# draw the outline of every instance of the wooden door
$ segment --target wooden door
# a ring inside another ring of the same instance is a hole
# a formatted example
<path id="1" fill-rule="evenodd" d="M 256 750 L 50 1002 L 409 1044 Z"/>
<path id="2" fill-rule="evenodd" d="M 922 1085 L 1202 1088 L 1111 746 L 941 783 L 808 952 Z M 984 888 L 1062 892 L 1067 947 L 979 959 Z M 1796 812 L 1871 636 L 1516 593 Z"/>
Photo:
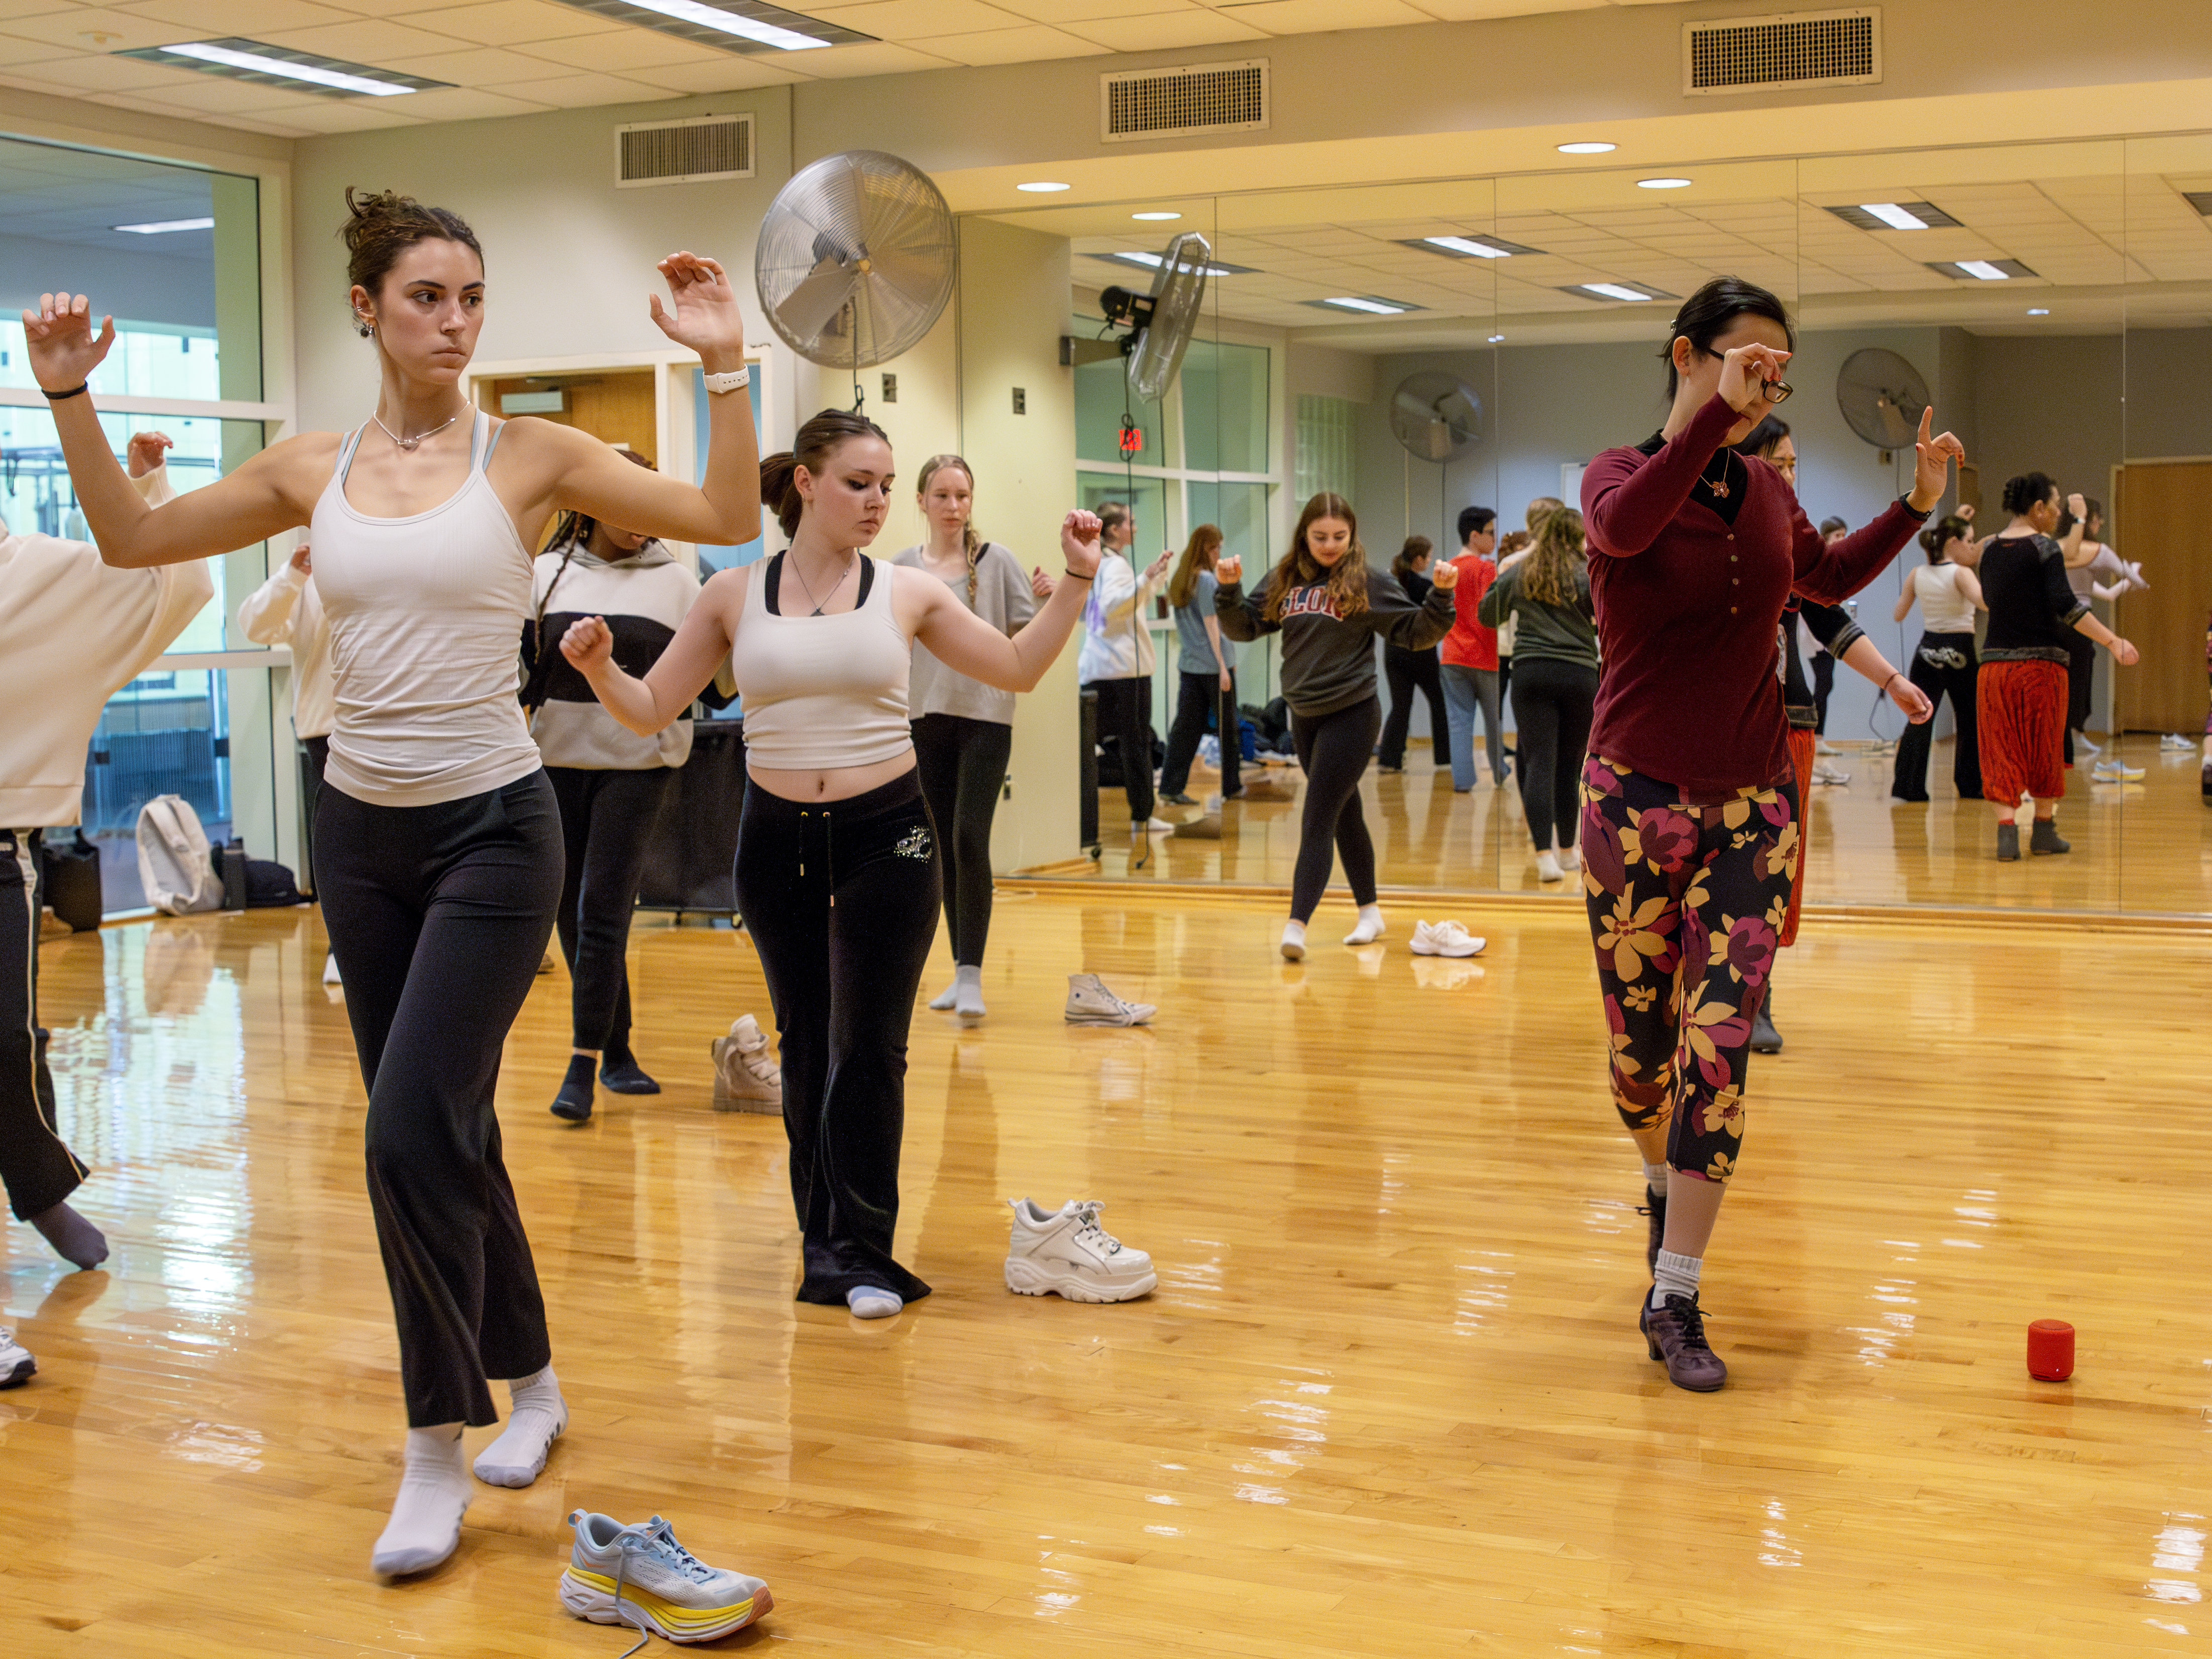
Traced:
<path id="1" fill-rule="evenodd" d="M 2138 666 L 2113 670 L 2114 720 L 2121 731 L 2201 732 L 2206 719 L 2208 626 L 2212 626 L 2212 459 L 2162 462 L 2131 462 L 2115 469 L 2112 539 L 2124 558 L 2141 561 L 2149 592 L 2131 591 L 2117 601 L 2114 627 L 2142 653 Z"/>

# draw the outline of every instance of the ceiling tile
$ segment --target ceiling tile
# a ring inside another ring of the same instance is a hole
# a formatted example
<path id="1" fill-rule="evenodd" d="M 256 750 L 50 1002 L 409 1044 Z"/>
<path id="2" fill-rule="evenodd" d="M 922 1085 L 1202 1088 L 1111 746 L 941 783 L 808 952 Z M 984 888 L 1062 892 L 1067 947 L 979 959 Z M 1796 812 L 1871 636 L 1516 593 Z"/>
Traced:
<path id="1" fill-rule="evenodd" d="M 488 46 L 517 46 L 590 34 L 625 32 L 635 27 L 547 0 L 493 0 L 488 3 L 446 8 L 423 8 L 417 0 L 396 15 L 417 18 L 422 27 L 467 41 Z M 177 0 L 178 3 L 191 4 L 195 0 Z"/>
<path id="2" fill-rule="evenodd" d="M 69 11 L 9 19 L 5 26 L 7 33 L 22 38 L 46 40 L 76 52 L 91 54 L 114 52 L 196 38 L 194 30 L 171 22 L 100 8 L 79 7 Z"/>
<path id="3" fill-rule="evenodd" d="M 29 75 L 46 90 L 91 92 L 143 92 L 154 88 L 195 82 L 202 79 L 197 71 L 173 69 L 134 58 L 95 55 L 42 62 L 20 72 Z"/>
<path id="4" fill-rule="evenodd" d="M 356 14 L 336 6 L 313 3 L 313 0 L 140 0 L 117 9 L 145 18 L 176 25 L 191 33 L 167 38 L 210 40 L 228 37 L 265 39 L 271 31 L 301 28 L 350 21 Z"/>
<path id="5" fill-rule="evenodd" d="M 0 33 L 0 65 L 33 64 L 74 56 L 65 48 L 50 41 L 29 40 Z"/>
<path id="6" fill-rule="evenodd" d="M 1277 35 L 1349 29 L 1416 25 L 1433 20 L 1403 0 L 1231 0 L 1216 9 L 1220 15 Z"/>
<path id="7" fill-rule="evenodd" d="M 1063 31 L 1038 25 L 915 40 L 908 44 L 956 63 L 971 65 L 999 64 L 1064 58 L 1104 53 L 1108 49 Z"/>
<path id="8" fill-rule="evenodd" d="M 1036 22 L 1055 25 L 1071 22 L 1158 13 L 1164 9 L 1164 0 L 998 0 L 1000 8 Z M 50 0 L 26 0 L 33 3 L 48 3 Z"/>
<path id="9" fill-rule="evenodd" d="M 1421 9 L 1434 17 L 1447 21 L 1474 21 L 1545 13 L 1595 9 L 1612 3 L 1613 0 L 1416 0 Z"/>
<path id="10" fill-rule="evenodd" d="M 319 95 L 297 85 L 289 87 L 253 83 L 210 75 L 194 75 L 193 83 L 163 87 L 158 95 L 162 102 L 208 117 L 253 115 L 313 101 L 323 101 Z"/>
<path id="11" fill-rule="evenodd" d="M 478 87 L 549 76 L 556 72 L 542 57 L 512 49 L 461 46 L 449 41 L 442 52 L 416 57 L 379 58 L 378 66 L 392 71 L 442 82 L 459 87 Z M 610 63 L 597 64 L 577 64 L 573 67 L 613 70 L 625 66 Z M 548 46 L 578 43 L 547 43 Z M 586 37 L 586 41 L 610 37 Z"/>
<path id="12" fill-rule="evenodd" d="M 518 49 L 532 58 L 580 69 L 614 73 L 675 64 L 700 64 L 738 56 L 646 27 L 634 27 L 612 34 L 599 34 L 522 44 Z"/>
<path id="13" fill-rule="evenodd" d="M 777 58 L 788 59 L 794 70 L 810 78 L 854 78 L 947 68 L 947 59 L 889 42 L 840 46 L 819 50 L 775 54 Z"/>
<path id="14" fill-rule="evenodd" d="M 1267 40 L 1265 33 L 1233 21 L 1229 15 L 1194 9 L 1121 18 L 1072 22 L 1066 26 L 1070 32 L 1118 52 L 1147 52 Z"/>
<path id="15" fill-rule="evenodd" d="M 606 75 L 582 74 L 495 85 L 482 88 L 535 103 L 564 108 L 583 107 L 623 102 L 657 100 L 667 95 L 662 89 L 632 80 Z"/>
<path id="16" fill-rule="evenodd" d="M 433 121 L 480 119 L 541 112 L 550 106 L 508 95 L 463 87 L 430 90 L 389 101 L 404 105 L 403 112 L 418 120 Z"/>
<path id="17" fill-rule="evenodd" d="M 830 7 L 809 6 L 807 14 L 884 40 L 902 41 L 1017 26 L 1024 20 L 979 0 L 874 0 L 873 3 Z"/>
<path id="18" fill-rule="evenodd" d="M 379 19 L 361 19 L 350 22 L 273 33 L 262 38 L 269 44 L 316 53 L 375 68 L 399 59 L 451 52 L 465 44 L 451 37 L 408 25 Z"/>
<path id="19" fill-rule="evenodd" d="M 313 105 L 283 112 L 283 121 L 317 134 L 332 134 L 404 126 L 418 126 L 424 124 L 389 106 L 406 101 L 397 98 L 366 98 L 359 100 L 321 100 Z"/>
<path id="20" fill-rule="evenodd" d="M 793 83 L 807 78 L 778 61 L 787 57 L 813 57 L 817 52 L 793 54 L 718 54 L 716 62 L 695 64 L 666 65 L 634 71 L 635 78 L 660 88 L 689 94 L 709 94 Z"/>

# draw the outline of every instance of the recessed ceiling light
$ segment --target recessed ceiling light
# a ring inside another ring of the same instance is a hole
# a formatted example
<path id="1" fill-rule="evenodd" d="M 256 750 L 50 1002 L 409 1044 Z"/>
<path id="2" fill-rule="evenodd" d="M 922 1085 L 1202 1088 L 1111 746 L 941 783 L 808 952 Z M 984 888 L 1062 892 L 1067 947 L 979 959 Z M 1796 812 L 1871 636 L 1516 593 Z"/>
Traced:
<path id="1" fill-rule="evenodd" d="M 251 82 L 301 84 L 335 95 L 392 96 L 449 86 L 446 83 L 240 38 L 228 38 L 138 49 L 116 55 L 198 70 Z"/>
<path id="2" fill-rule="evenodd" d="M 712 49 L 750 54 L 762 48 L 795 52 L 873 41 L 876 37 L 762 0 L 724 0 L 719 4 L 706 3 L 706 0 L 566 0 L 566 3 L 608 21 L 652 28 Z"/>
<path id="3" fill-rule="evenodd" d="M 143 234 L 155 234 L 207 229 L 212 228 L 215 223 L 211 216 L 113 226 L 115 231 Z"/>
<path id="4" fill-rule="evenodd" d="M 1991 281 L 2008 280 L 2011 274 L 1989 261 L 1977 259 L 1954 262 L 1960 270 L 1980 280 Z"/>
<path id="5" fill-rule="evenodd" d="M 1602 141 L 1577 141 L 1555 146 L 1559 153 L 1571 155 L 1590 155 L 1609 153 L 1618 149 L 1614 143 Z"/>
<path id="6" fill-rule="evenodd" d="M 1644 286 L 1612 282 L 1587 282 L 1562 286 L 1562 291 L 1578 295 L 1592 296 L 1632 302 L 1644 302 L 1657 299 L 1676 297 L 1662 290 L 1652 289 Z"/>
<path id="7" fill-rule="evenodd" d="M 1133 213 L 1131 216 L 1133 220 L 1144 222 L 1165 222 L 1180 220 L 1182 216 L 1179 212 L 1159 210 Z"/>
<path id="8" fill-rule="evenodd" d="M 2039 307 L 2031 307 L 2027 309 L 2027 314 L 2032 316 L 2047 316 L 2051 314 L 2049 308 Z"/>
<path id="9" fill-rule="evenodd" d="M 1638 187 L 1651 190 L 1668 190 L 1689 187 L 1693 181 L 1686 178 L 1673 177 L 1658 177 L 1637 180 Z"/>
<path id="10" fill-rule="evenodd" d="M 1065 182 L 1049 181 L 1021 182 L 1016 185 L 1018 191 L 1034 193 L 1050 193 L 1068 191 L 1072 186 Z"/>
<path id="11" fill-rule="evenodd" d="M 1827 204 L 1824 210 L 1854 228 L 1871 232 L 1910 231 L 1933 228 L 1960 228 L 1961 222 L 1953 216 L 1927 202 L 1916 200 L 1857 204 Z"/>
<path id="12" fill-rule="evenodd" d="M 1126 251 L 1094 256 L 1109 262 L 1129 264 L 1156 270 L 1163 264 L 1163 255 L 1155 252 Z M 1212 277 L 1237 274 L 1252 274 L 1255 269 L 1212 261 L 1203 267 L 1203 273 Z"/>
<path id="13" fill-rule="evenodd" d="M 1861 210 L 1892 228 L 1908 231 L 1927 229 L 1928 222 L 1902 205 L 1893 203 L 1869 203 L 1859 204 Z"/>
<path id="14" fill-rule="evenodd" d="M 1988 282 L 2037 277 L 2039 273 L 2015 258 L 1996 259 L 1938 260 L 1923 262 L 1928 268 L 1954 280 L 1976 280 Z"/>
<path id="15" fill-rule="evenodd" d="M 1488 337 L 1488 343 L 1495 343 L 1503 342 L 1506 337 L 1502 334 L 1494 334 Z"/>
<path id="16" fill-rule="evenodd" d="M 1378 315 L 1401 314 L 1421 307 L 1373 296 L 1336 296 L 1306 302 L 1315 306 Z"/>
<path id="17" fill-rule="evenodd" d="M 1405 242 L 1406 246 L 1459 257 L 1492 259 L 1538 253 L 1541 251 L 1493 236 L 1479 234 L 1462 235 L 1454 234 L 1410 239 Z"/>
<path id="18" fill-rule="evenodd" d="M 833 43 L 769 21 L 693 0 L 629 0 L 629 3 L 650 12 L 787 51 L 800 51 L 826 47 Z"/>

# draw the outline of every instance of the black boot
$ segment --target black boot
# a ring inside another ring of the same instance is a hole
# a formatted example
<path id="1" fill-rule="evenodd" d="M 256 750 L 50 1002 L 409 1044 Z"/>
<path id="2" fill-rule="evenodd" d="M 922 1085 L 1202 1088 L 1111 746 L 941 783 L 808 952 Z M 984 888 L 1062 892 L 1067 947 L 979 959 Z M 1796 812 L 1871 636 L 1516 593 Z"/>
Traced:
<path id="1" fill-rule="evenodd" d="M 618 1048 L 611 1047 L 604 1054 L 599 1071 L 599 1079 L 611 1092 L 635 1095 L 651 1095 L 660 1093 L 660 1086 L 655 1079 L 643 1071 L 625 1043 Z"/>
<path id="2" fill-rule="evenodd" d="M 2054 819 L 2039 817 L 2033 820 L 2030 844 L 2031 854 L 2037 855 L 2052 855 L 2070 853 L 2070 843 L 2057 836 Z"/>
<path id="3" fill-rule="evenodd" d="M 1773 983 L 1771 976 L 1753 1019 L 1750 1046 L 1753 1051 L 1765 1054 L 1778 1054 L 1784 1048 L 1784 1040 L 1771 1019 L 1771 1010 L 1773 996 Z"/>
<path id="4" fill-rule="evenodd" d="M 2007 822 L 1997 824 L 1996 852 L 1996 855 L 1998 861 L 2016 861 L 2021 858 L 2016 823 Z"/>
<path id="5" fill-rule="evenodd" d="M 583 1123 L 592 1116 L 594 1102 L 594 1060 L 591 1055 L 573 1054 L 564 1080 L 550 1109 L 556 1115 L 571 1122 Z"/>

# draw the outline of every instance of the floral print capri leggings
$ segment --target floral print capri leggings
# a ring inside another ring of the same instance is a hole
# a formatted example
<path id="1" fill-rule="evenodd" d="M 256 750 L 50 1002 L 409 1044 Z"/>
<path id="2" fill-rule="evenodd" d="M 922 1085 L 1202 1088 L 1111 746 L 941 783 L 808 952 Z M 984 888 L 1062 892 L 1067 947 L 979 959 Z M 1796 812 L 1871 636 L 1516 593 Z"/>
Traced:
<path id="1" fill-rule="evenodd" d="M 1751 1023 L 1767 988 L 1802 849 L 1791 788 L 1747 788 L 1719 805 L 1686 805 L 1678 787 L 1592 755 L 1583 775 L 1582 841 L 1587 901 L 1610 1041 L 1610 1080 L 1620 1115 L 1632 1132 L 1667 1126 L 1669 1166 L 1717 1182 L 1729 1180 L 1739 1158 Z"/>

